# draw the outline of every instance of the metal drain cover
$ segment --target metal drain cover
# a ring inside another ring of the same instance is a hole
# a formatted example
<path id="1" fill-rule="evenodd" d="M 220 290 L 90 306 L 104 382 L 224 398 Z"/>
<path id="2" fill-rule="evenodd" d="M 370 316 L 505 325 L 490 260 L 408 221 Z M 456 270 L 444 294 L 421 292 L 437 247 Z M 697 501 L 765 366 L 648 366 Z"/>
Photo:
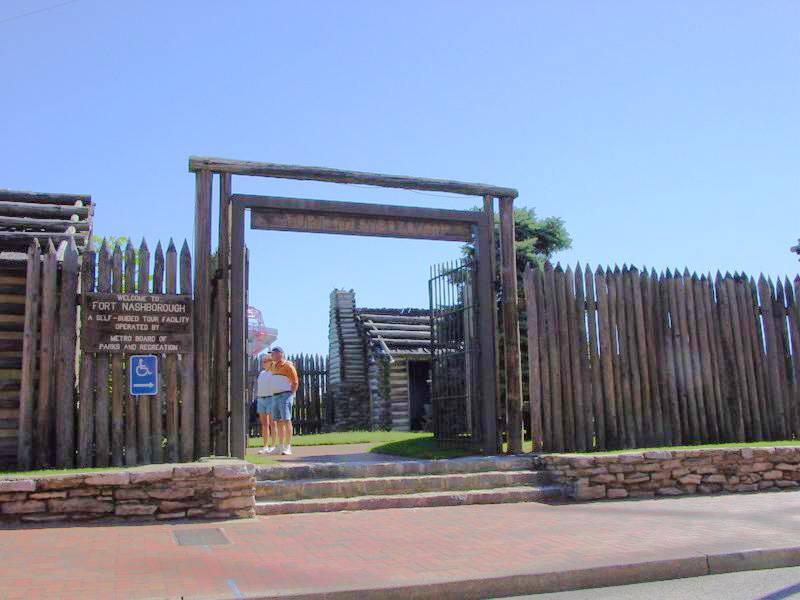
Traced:
<path id="1" fill-rule="evenodd" d="M 230 543 L 222 530 L 218 528 L 199 528 L 195 529 L 184 529 L 173 531 L 174 538 L 179 545 L 185 546 L 225 545 Z"/>

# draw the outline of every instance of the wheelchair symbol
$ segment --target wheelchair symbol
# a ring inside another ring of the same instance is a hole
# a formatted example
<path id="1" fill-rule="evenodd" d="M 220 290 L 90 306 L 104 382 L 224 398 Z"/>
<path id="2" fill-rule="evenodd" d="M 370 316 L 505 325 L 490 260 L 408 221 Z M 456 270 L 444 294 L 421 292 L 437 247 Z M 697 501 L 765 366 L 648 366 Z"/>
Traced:
<path id="1" fill-rule="evenodd" d="M 137 363 L 136 370 L 136 376 L 143 377 L 147 376 L 152 375 L 152 371 L 148 368 L 144 359 L 140 359 Z"/>

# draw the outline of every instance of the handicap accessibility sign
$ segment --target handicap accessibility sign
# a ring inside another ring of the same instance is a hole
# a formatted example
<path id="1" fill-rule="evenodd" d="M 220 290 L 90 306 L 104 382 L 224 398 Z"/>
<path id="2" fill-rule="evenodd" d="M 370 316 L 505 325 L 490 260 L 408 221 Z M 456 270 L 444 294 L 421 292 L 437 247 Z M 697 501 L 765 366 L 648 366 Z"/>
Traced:
<path id="1" fill-rule="evenodd" d="M 129 359 L 129 390 L 131 395 L 154 395 L 158 393 L 158 367 L 157 356 L 153 355 L 132 355 Z"/>

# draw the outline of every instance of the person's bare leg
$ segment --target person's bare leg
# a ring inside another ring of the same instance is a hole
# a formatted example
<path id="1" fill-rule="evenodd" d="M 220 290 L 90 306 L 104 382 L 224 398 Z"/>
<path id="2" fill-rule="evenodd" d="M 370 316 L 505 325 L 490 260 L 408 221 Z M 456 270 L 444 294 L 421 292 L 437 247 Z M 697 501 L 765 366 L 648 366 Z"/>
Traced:
<path id="1" fill-rule="evenodd" d="M 292 424 L 291 420 L 284 421 L 286 432 L 286 440 L 285 444 L 288 446 L 291 446 L 293 431 Z"/>
<path id="2" fill-rule="evenodd" d="M 264 445 L 270 447 L 275 446 L 274 425 L 274 420 L 271 414 L 267 413 L 266 415 L 267 427 L 267 434 L 264 440 Z M 270 439 L 270 435 L 272 440 L 272 444 L 269 443 Z"/>
<path id="3" fill-rule="evenodd" d="M 263 441 L 263 446 L 266 447 L 268 446 L 268 439 L 270 431 L 270 415 L 263 413 L 259 413 L 259 418 L 260 422 Z"/>
<path id="4" fill-rule="evenodd" d="M 279 433 L 281 442 L 281 446 L 282 452 L 289 448 L 291 443 L 292 433 L 291 421 L 287 420 L 278 420 Z"/>
<path id="5" fill-rule="evenodd" d="M 275 419 L 271 419 L 270 426 L 270 430 L 272 437 L 274 447 L 278 447 L 280 443 L 280 439 L 278 427 L 278 423 Z"/>

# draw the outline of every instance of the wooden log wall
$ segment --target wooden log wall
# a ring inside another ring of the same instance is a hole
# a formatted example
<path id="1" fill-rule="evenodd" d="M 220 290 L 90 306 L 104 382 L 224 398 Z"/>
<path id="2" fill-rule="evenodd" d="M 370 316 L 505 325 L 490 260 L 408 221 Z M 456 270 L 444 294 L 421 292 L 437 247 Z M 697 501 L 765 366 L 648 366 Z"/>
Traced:
<path id="1" fill-rule="evenodd" d="M 37 241 L 45 250 L 49 240 L 57 246 L 72 240 L 81 253 L 88 245 L 91 236 L 94 207 L 90 196 L 84 195 L 40 193 L 0 189 L 0 250 L 7 252 L 25 252 L 33 240 Z"/>
<path id="2" fill-rule="evenodd" d="M 33 388 L 38 375 L 35 364 L 24 360 L 24 356 L 35 356 L 39 351 L 37 336 L 30 333 L 37 330 L 39 305 L 38 285 L 28 286 L 27 281 L 38 281 L 38 272 L 31 272 L 25 263 L 8 263 L 0 266 L 0 468 L 10 468 L 15 466 L 19 447 L 27 453 L 31 445 L 34 426 L 30 411 L 31 399 L 28 395 Z M 27 425 L 19 432 L 20 425 L 23 421 Z M 34 252 L 39 255 L 38 243 Z M 38 264 L 32 261 L 34 270 Z"/>
<path id="3" fill-rule="evenodd" d="M 163 355 L 159 357 L 159 393 L 152 396 L 132 396 L 128 393 L 127 370 L 128 355 L 83 353 L 76 342 L 79 338 L 79 314 L 78 293 L 95 292 L 191 293 L 191 257 L 186 242 L 179 254 L 172 240 L 165 253 L 159 242 L 152 254 L 144 240 L 137 251 L 129 241 L 125 248 L 111 247 L 104 241 L 99 249 L 88 246 L 80 257 L 74 243 L 67 244 L 58 254 L 51 242 L 43 253 L 35 243 L 29 250 L 27 278 L 13 283 L 26 285 L 25 331 L 12 341 L 21 348 L 8 346 L 8 350 L 20 353 L 22 383 L 17 455 L 19 468 L 59 466 L 98 467 L 185 461 L 195 460 L 194 359 L 192 355 Z"/>
<path id="4" fill-rule="evenodd" d="M 668 270 L 662 274 L 634 267 L 589 269 L 578 265 L 575 271 L 546 263 L 543 267 L 528 264 L 524 277 L 528 323 L 528 345 L 530 428 L 534 451 L 561 452 L 727 442 L 784 440 L 800 436 L 800 278 L 772 280 L 761 275 L 757 280 L 744 274 L 700 275 Z"/>

